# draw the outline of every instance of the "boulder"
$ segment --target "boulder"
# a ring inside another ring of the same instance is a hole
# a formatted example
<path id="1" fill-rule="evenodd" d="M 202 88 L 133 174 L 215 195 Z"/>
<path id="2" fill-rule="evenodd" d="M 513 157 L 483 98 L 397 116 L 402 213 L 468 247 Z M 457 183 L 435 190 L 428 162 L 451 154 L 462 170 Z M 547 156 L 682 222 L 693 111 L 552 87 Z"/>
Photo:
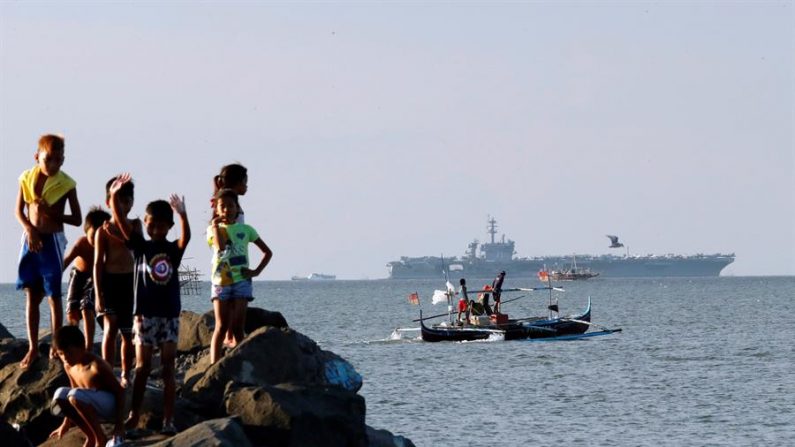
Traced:
<path id="1" fill-rule="evenodd" d="M 269 311 L 261 308 L 253 307 L 247 308 L 246 317 L 244 328 L 245 333 L 251 333 L 263 326 L 270 326 L 278 328 L 284 328 L 288 327 L 286 320 L 280 312 Z"/>
<path id="2" fill-rule="evenodd" d="M 386 430 L 381 430 L 366 426 L 366 432 L 368 440 L 368 447 L 416 447 L 411 440 L 402 436 L 397 436 Z"/>
<path id="3" fill-rule="evenodd" d="M 30 440 L 37 445 L 47 439 L 49 433 L 61 423 L 62 419 L 54 416 L 50 412 L 50 402 L 54 391 L 59 387 L 69 385 L 69 381 L 59 360 L 50 360 L 43 354 L 28 370 L 22 370 L 17 363 L 8 364 L 0 370 L 0 413 L 8 422 L 18 424 L 24 428 Z"/>
<path id="4" fill-rule="evenodd" d="M 8 338 L 12 339 L 15 338 L 1 323 L 0 326 L 0 339 L 4 339 Z"/>
<path id="5" fill-rule="evenodd" d="M 211 404 L 220 402 L 228 382 L 251 385 L 273 385 L 283 383 L 291 383 L 309 386 L 330 386 L 349 391 L 356 392 L 362 385 L 362 378 L 349 363 L 332 352 L 321 350 L 313 340 L 291 329 L 266 326 L 256 330 L 234 349 L 228 353 L 215 364 L 208 367 L 207 360 L 198 362 L 191 371 L 186 372 L 186 385 L 183 389 L 183 394 L 188 398 L 197 402 Z M 199 377 L 193 382 L 189 377 Z"/>
<path id="6" fill-rule="evenodd" d="M 214 317 L 212 312 L 206 313 L 202 315 L 187 311 L 182 311 L 180 315 L 180 326 L 177 350 L 180 353 L 194 353 L 206 348 L 210 345 L 214 324 Z"/>
<path id="7" fill-rule="evenodd" d="M 158 432 L 162 427 L 164 399 L 163 389 L 147 386 L 141 408 L 140 418 L 138 427 L 153 432 Z M 196 424 L 201 422 L 205 419 L 198 413 L 202 410 L 198 408 L 191 402 L 177 396 L 174 409 L 174 424 L 178 430 L 183 430 Z M 129 408 L 131 393 L 128 393 L 128 403 L 127 408 Z"/>
<path id="8" fill-rule="evenodd" d="M 252 445 L 249 441 L 240 425 L 232 418 L 222 418 L 210 420 L 197 424 L 190 428 L 166 440 L 152 445 L 158 447 L 199 447 L 222 446 L 249 447 Z"/>
<path id="9" fill-rule="evenodd" d="M 7 365 L 20 362 L 26 354 L 28 349 L 28 341 L 20 339 L 4 338 L 0 340 L 0 369 L 4 368 Z M 47 351 L 39 351 L 42 352 L 49 352 Z"/>
<path id="10" fill-rule="evenodd" d="M 259 445 L 269 447 L 273 446 L 310 447 L 315 446 L 338 447 L 368 446 L 365 428 L 365 403 L 364 398 L 354 393 L 334 388 L 304 387 L 287 384 L 274 386 L 246 386 L 230 385 L 224 397 L 224 403 L 227 413 L 239 417 L 249 438 Z"/>
<path id="11" fill-rule="evenodd" d="M 25 436 L 8 423 L 0 418 L 0 438 L 4 447 L 32 447 L 33 445 Z"/>

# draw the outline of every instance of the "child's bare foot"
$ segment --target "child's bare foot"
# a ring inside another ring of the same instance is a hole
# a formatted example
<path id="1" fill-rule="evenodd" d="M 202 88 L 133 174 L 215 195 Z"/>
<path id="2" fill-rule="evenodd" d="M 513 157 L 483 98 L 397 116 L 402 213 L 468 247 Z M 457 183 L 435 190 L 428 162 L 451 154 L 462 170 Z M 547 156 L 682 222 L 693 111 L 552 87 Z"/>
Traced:
<path id="1" fill-rule="evenodd" d="M 29 350 L 25 356 L 20 363 L 20 367 L 24 370 L 28 370 L 39 358 L 39 354 L 38 350 Z"/>

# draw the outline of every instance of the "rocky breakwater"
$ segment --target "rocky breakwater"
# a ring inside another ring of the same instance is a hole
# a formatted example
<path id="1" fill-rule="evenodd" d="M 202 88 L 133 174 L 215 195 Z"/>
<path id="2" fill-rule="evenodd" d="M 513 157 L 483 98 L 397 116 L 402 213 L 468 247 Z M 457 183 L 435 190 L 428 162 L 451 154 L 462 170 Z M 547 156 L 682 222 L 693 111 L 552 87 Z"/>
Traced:
<path id="1" fill-rule="evenodd" d="M 409 439 L 365 425 L 366 401 L 358 392 L 362 384 L 362 378 L 350 363 L 332 352 L 323 350 L 311 339 L 290 328 L 281 314 L 251 307 L 247 316 L 247 338 L 215 364 L 210 366 L 208 349 L 214 321 L 211 313 L 200 315 L 189 312 L 182 312 L 177 364 L 179 386 L 175 418 L 179 434 L 169 437 L 158 434 L 162 417 L 162 384 L 159 380 L 159 368 L 155 365 L 144 399 L 140 430 L 125 441 L 128 446 L 190 446 L 208 445 L 251 446 L 329 446 L 394 447 L 414 446 Z M 54 390 L 69 383 L 59 361 L 41 358 L 26 372 L 18 365 L 26 351 L 28 341 L 13 338 L 0 327 L 0 376 L 0 430 L 4 446 L 52 445 L 72 447 L 82 445 L 85 438 L 76 427 L 60 440 L 47 440 L 48 436 L 62 421 L 50 413 L 50 400 Z M 50 351 L 46 336 L 40 346 L 42 354 Z"/>

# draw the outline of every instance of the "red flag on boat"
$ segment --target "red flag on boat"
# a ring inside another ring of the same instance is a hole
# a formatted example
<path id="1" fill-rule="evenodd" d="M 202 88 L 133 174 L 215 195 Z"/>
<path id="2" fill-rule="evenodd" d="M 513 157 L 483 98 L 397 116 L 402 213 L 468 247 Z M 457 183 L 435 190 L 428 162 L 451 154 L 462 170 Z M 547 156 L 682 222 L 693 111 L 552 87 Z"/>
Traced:
<path id="1" fill-rule="evenodd" d="M 419 297 L 417 292 L 414 292 L 408 296 L 408 301 L 410 304 L 419 305 Z"/>

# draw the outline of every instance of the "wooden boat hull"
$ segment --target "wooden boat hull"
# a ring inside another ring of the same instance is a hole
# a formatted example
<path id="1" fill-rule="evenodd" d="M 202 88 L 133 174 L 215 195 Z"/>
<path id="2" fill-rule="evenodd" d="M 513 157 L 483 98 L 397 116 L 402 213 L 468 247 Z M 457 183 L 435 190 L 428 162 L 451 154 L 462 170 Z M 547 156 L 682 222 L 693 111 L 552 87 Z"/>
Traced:
<path id="1" fill-rule="evenodd" d="M 466 341 L 485 340 L 491 337 L 503 338 L 504 340 L 535 339 L 582 334 L 588 330 L 591 317 L 591 303 L 589 298 L 587 309 L 582 314 L 574 316 L 550 319 L 541 317 L 535 318 L 512 320 L 505 324 L 497 324 L 482 326 L 436 326 L 428 327 L 420 320 L 422 340 L 430 342 L 451 341 Z"/>

